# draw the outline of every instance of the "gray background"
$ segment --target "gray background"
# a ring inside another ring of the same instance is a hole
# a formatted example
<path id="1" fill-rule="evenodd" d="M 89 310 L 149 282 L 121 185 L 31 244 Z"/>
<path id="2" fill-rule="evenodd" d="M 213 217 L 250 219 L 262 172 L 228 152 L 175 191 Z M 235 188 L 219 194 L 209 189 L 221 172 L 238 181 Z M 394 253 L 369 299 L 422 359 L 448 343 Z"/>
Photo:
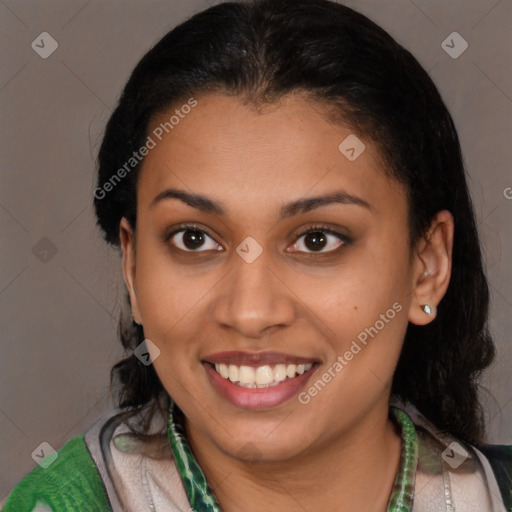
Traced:
<path id="1" fill-rule="evenodd" d="M 103 127 L 131 70 L 144 53 L 165 33 L 188 16 L 215 2 L 200 0 L 133 1 L 77 0 L 46 1 L 4 0 L 0 2 L 0 21 L 2 33 L 0 86 L 2 182 L 0 193 L 0 312 L 1 316 L 0 397 L 1 498 L 36 464 L 30 455 L 43 441 L 58 449 L 72 436 L 82 433 L 110 404 L 108 381 L 110 367 L 123 355 L 116 334 L 121 278 L 117 253 L 102 243 L 93 215 L 94 163 Z M 512 444 L 512 397 L 510 332 L 512 328 L 512 243 L 511 228 L 512 195 L 511 156 L 512 111 L 511 40 L 512 0 L 354 0 L 345 2 L 378 22 L 417 57 L 438 85 L 459 130 L 484 247 L 492 295 L 492 328 L 499 349 L 496 364 L 485 376 L 490 442 Z M 453 60 L 440 45 L 455 30 L 470 44 L 461 56 Z M 58 48 L 47 60 L 40 57 L 30 45 L 43 32 L 48 32 L 58 43 Z"/>

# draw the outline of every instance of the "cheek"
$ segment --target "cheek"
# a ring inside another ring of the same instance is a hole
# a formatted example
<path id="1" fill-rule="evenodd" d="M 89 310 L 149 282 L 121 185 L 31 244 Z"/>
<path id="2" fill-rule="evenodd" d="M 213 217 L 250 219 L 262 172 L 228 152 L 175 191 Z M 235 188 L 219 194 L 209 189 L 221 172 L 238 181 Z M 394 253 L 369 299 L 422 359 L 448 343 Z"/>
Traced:
<path id="1" fill-rule="evenodd" d="M 192 279 L 179 270 L 166 256 L 162 255 L 147 246 L 138 252 L 136 279 L 137 300 L 143 323 L 145 336 L 156 344 L 161 352 L 159 358 L 155 363 L 155 367 L 158 371 L 158 365 L 173 368 L 173 373 L 191 357 L 185 357 L 193 352 L 195 345 L 189 341 L 198 336 L 196 330 L 201 328 L 197 320 L 199 314 L 203 318 L 205 313 L 201 308 L 205 305 L 204 296 L 206 291 L 211 288 L 206 277 L 202 279 L 198 277 Z"/>
<path id="2" fill-rule="evenodd" d="M 406 310 L 399 301 L 388 303 L 384 301 L 382 307 L 378 306 L 373 310 L 359 308 L 349 315 L 340 314 L 337 323 L 333 323 L 334 334 L 331 340 L 331 354 L 328 361 L 311 381 L 302 398 L 302 403 L 311 400 L 314 405 L 311 411 L 326 410 L 327 422 L 337 425 L 346 421 L 354 415 L 364 415 L 390 388 L 393 376 L 401 351 L 407 325 Z M 345 420 L 339 417 L 338 408 L 342 409 L 346 415 Z M 318 381 L 329 382 L 326 386 Z"/>
<path id="3" fill-rule="evenodd" d="M 328 326 L 327 336 L 330 341 L 329 365 L 333 364 L 341 355 L 343 370 L 335 373 L 343 377 L 337 380 L 339 386 L 332 386 L 341 392 L 342 388 L 353 393 L 359 389 L 366 389 L 373 383 L 377 392 L 390 381 L 400 353 L 408 322 L 407 315 L 409 296 L 409 251 L 406 238 L 389 235 L 367 240 L 364 247 L 360 247 L 336 270 L 332 280 L 323 279 L 314 283 L 302 279 L 303 294 L 309 289 L 308 307 L 317 313 L 321 324 Z"/>
<path id="4" fill-rule="evenodd" d="M 405 308 L 404 302 L 410 292 L 409 265 L 409 253 L 405 244 L 397 240 L 388 243 L 388 249 L 382 241 L 366 242 L 364 247 L 358 247 L 333 271 L 331 276 L 316 278 L 302 276 L 295 282 L 301 286 L 300 296 L 308 299 L 304 301 L 335 330 L 341 330 L 352 335 L 359 329 L 373 325 L 380 315 L 386 313 L 397 301 Z M 393 309 L 389 314 L 395 314 Z"/>
<path id="5" fill-rule="evenodd" d="M 204 383 L 197 378 L 201 375 L 197 352 L 198 346 L 193 342 L 201 337 L 201 321 L 206 317 L 204 295 L 210 287 L 200 279 L 191 279 L 178 271 L 167 261 L 150 256 L 146 259 L 141 253 L 140 267 L 138 267 L 137 298 L 143 321 L 145 337 L 153 342 L 160 351 L 158 357 L 154 359 L 154 367 L 165 389 L 179 403 L 183 403 L 190 398 L 190 394 L 200 396 Z"/>
<path id="6" fill-rule="evenodd" d="M 141 239 L 137 250 L 136 271 L 135 278 L 138 302 L 144 322 L 154 330 L 164 331 L 171 329 L 173 325 L 198 303 L 201 297 L 201 292 L 190 285 L 190 279 L 172 261 L 164 246 L 160 246 L 157 242 Z"/>

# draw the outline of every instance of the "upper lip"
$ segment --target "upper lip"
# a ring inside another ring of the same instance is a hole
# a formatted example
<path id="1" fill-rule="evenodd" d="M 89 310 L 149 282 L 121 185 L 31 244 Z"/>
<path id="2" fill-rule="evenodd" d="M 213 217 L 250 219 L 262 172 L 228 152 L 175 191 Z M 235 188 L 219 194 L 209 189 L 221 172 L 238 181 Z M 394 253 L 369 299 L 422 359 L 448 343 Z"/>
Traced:
<path id="1" fill-rule="evenodd" d="M 225 352 L 220 352 L 209 355 L 203 358 L 203 362 L 208 362 L 214 364 L 221 364 L 242 366 L 251 366 L 256 367 L 266 365 L 289 364 L 305 364 L 319 362 L 313 358 L 308 358 L 277 352 L 262 352 L 254 353 L 239 351 L 227 351 Z"/>

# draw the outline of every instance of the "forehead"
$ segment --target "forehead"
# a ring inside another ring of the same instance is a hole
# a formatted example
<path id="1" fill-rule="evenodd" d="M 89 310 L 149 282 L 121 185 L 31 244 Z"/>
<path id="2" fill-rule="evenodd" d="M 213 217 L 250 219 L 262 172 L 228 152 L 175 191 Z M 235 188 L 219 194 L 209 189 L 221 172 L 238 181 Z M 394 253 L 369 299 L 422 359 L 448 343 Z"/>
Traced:
<path id="1" fill-rule="evenodd" d="M 153 141 L 153 147 L 144 159 L 139 180 L 138 198 L 142 204 L 148 204 L 162 189 L 173 187 L 228 200 L 234 204 L 271 204 L 274 200 L 283 203 L 287 199 L 314 195 L 341 187 L 353 195 L 365 195 L 375 202 L 389 202 L 393 195 L 403 195 L 402 187 L 387 177 L 383 161 L 374 143 L 360 134 L 355 134 L 349 126 L 328 121 L 327 111 L 329 107 L 314 103 L 299 95 L 289 95 L 277 103 L 257 109 L 236 97 L 218 94 L 194 97 L 194 108 L 184 108 L 191 102 L 186 100 L 155 116 L 148 129 L 148 135 Z"/>

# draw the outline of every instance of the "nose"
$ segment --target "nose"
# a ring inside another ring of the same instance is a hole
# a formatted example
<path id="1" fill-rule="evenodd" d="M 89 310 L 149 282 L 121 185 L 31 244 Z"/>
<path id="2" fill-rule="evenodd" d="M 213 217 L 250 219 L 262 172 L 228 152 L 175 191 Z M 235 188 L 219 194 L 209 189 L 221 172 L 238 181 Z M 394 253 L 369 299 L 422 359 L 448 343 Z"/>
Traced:
<path id="1" fill-rule="evenodd" d="M 225 329 L 231 329 L 243 338 L 260 338 L 280 328 L 286 328 L 294 323 L 297 313 L 297 305 L 294 299 L 295 295 L 284 278 L 279 275 L 277 265 L 273 264 L 264 252 L 254 262 L 248 263 L 234 253 L 231 270 L 226 277 L 225 284 L 219 289 L 213 305 L 213 317 L 215 322 Z"/>

